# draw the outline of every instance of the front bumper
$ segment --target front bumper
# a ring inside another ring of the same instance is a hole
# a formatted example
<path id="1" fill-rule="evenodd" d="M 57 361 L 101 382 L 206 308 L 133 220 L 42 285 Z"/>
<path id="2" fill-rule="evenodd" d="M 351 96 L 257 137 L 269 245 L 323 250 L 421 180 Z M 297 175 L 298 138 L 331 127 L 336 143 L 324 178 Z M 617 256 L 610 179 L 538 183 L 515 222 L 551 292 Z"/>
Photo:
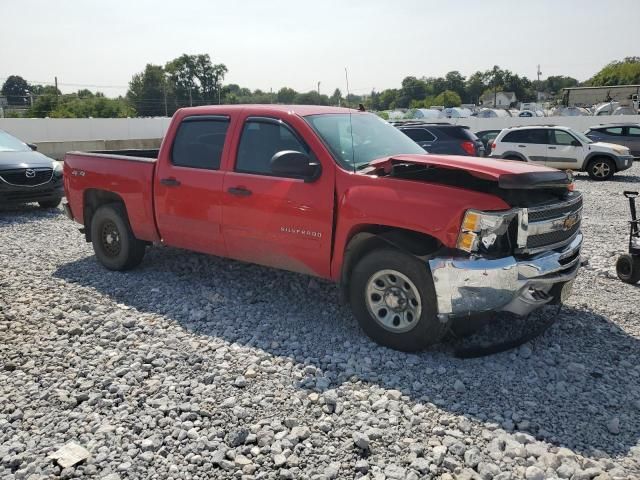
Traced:
<path id="1" fill-rule="evenodd" d="M 44 184 L 32 187 L 28 186 L 21 186 L 13 185 L 0 181 L 0 204 L 9 204 L 34 202 L 51 200 L 64 197 L 64 193 L 62 177 L 54 177 L 52 180 Z"/>
<path id="2" fill-rule="evenodd" d="M 631 155 L 620 155 L 622 156 L 617 156 L 615 160 L 616 164 L 616 167 L 617 171 L 620 171 L 628 169 L 632 167 L 633 165 L 634 157 Z"/>
<path id="3" fill-rule="evenodd" d="M 580 253 L 583 235 L 579 232 L 573 241 L 561 249 L 548 251 L 522 259 L 512 256 L 499 259 L 473 259 L 466 257 L 437 257 L 429 261 L 436 293 L 439 318 L 444 321 L 450 318 L 491 311 L 508 311 L 521 315 L 525 315 L 548 303 L 565 299 L 558 298 L 561 290 L 564 297 L 568 292 L 581 264 Z M 562 288 L 566 284 L 568 288 Z"/>

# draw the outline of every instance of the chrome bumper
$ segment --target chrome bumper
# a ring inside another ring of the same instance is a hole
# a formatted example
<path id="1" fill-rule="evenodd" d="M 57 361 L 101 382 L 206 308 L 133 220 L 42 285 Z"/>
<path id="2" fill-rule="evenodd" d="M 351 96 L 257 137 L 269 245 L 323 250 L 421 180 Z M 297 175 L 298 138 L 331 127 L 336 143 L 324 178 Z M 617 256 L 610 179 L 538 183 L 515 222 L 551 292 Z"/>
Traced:
<path id="1" fill-rule="evenodd" d="M 569 245 L 561 249 L 544 252 L 522 261 L 512 256 L 495 260 L 447 257 L 437 257 L 429 261 L 436 292 L 439 318 L 445 322 L 447 318 L 491 311 L 508 311 L 521 315 L 525 315 L 557 298 L 551 291 L 554 285 L 570 282 L 576 277 L 581 263 L 580 252 L 583 236 L 580 232 Z"/>

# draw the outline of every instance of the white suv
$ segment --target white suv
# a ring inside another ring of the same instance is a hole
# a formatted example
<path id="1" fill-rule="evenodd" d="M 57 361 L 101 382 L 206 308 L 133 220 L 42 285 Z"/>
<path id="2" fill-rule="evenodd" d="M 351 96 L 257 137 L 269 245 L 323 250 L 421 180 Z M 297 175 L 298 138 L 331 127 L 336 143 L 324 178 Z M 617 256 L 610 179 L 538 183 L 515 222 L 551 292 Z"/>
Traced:
<path id="1" fill-rule="evenodd" d="M 620 145 L 593 141 L 584 135 L 568 127 L 554 126 L 522 126 L 503 129 L 493 142 L 490 156 L 493 157 L 537 163 L 556 168 L 586 171 L 593 180 L 606 180 L 611 178 L 615 172 L 625 170 L 631 167 L 633 163 L 633 157 L 630 153 L 628 148 Z"/>

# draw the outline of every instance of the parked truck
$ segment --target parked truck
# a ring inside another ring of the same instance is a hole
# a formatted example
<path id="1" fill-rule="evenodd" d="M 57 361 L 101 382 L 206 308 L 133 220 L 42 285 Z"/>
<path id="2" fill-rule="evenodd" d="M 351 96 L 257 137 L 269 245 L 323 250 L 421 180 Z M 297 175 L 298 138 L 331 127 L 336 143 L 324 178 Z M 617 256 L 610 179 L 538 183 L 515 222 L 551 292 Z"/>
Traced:
<path id="1" fill-rule="evenodd" d="M 86 241 L 92 242 L 97 260 L 109 270 L 127 270 L 139 265 L 148 246 L 161 244 L 307 274 L 338 282 L 341 299 L 348 300 L 363 330 L 376 342 L 399 350 L 416 351 L 440 340 L 451 323 L 480 312 L 509 311 L 523 316 L 546 304 L 564 301 L 580 266 L 582 198 L 569 173 L 528 163 L 484 158 L 430 155 L 405 135 L 373 114 L 334 107 L 268 105 L 264 106 L 219 106 L 187 108 L 176 111 L 159 151 L 69 152 L 64 161 L 65 212 L 81 225 Z"/>

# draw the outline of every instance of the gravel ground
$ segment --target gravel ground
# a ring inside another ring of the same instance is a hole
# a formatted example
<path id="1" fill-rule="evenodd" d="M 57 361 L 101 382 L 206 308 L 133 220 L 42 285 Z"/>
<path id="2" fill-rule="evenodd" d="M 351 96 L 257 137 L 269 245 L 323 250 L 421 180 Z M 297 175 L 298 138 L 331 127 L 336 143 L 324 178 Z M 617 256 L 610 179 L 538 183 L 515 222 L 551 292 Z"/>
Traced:
<path id="1" fill-rule="evenodd" d="M 513 351 L 473 360 L 455 359 L 446 344 L 428 353 L 406 354 L 375 346 L 359 329 L 348 308 L 337 305 L 337 290 L 332 284 L 299 275 L 167 248 L 151 249 L 140 268 L 125 274 L 106 271 L 96 264 L 91 248 L 60 211 L 43 212 L 34 206 L 0 211 L 0 479 L 93 477 L 106 479 L 229 478 L 516 479 L 605 479 L 640 478 L 640 287 L 626 285 L 615 278 L 615 257 L 626 249 L 628 208 L 620 191 L 640 185 L 639 164 L 610 183 L 593 183 L 581 174 L 576 183 L 586 196 L 583 254 L 589 261 L 576 283 L 574 294 L 556 322 L 544 335 Z M 57 450 L 71 444 L 77 457 L 70 460 Z"/>

